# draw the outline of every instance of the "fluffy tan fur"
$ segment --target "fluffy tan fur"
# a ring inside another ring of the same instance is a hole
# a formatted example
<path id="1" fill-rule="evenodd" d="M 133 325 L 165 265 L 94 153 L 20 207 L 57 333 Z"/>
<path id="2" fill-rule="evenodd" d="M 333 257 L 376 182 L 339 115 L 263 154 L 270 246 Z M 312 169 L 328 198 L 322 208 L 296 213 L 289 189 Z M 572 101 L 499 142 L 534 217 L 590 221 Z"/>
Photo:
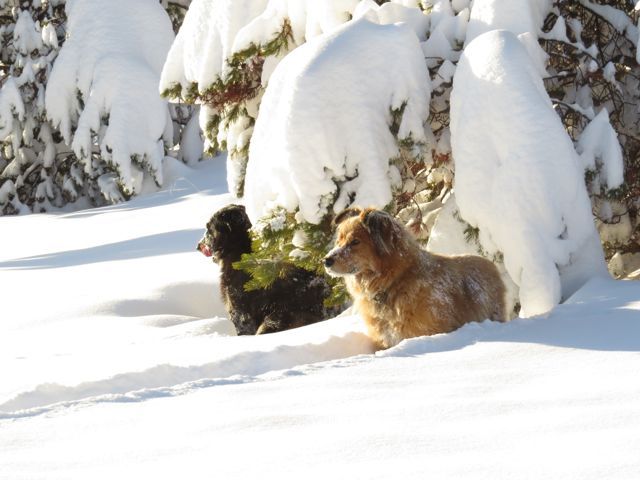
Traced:
<path id="1" fill-rule="evenodd" d="M 337 226 L 336 246 L 325 258 L 325 268 L 330 275 L 345 277 L 347 288 L 366 323 L 370 336 L 382 348 L 388 348 L 407 338 L 450 332 L 469 322 L 489 319 L 501 321 L 506 320 L 505 301 L 505 288 L 498 271 L 493 263 L 479 256 L 444 256 L 432 254 L 422 249 L 404 227 L 387 213 L 372 209 L 351 208 L 338 215 L 334 221 Z"/>

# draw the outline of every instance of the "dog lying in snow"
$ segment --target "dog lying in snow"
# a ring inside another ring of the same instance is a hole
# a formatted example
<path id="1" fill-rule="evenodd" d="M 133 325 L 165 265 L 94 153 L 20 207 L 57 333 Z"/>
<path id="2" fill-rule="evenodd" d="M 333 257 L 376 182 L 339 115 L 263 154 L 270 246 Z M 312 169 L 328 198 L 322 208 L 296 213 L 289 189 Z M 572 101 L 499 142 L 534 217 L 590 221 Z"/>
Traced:
<path id="1" fill-rule="evenodd" d="M 246 273 L 233 268 L 233 263 L 240 260 L 242 254 L 251 252 L 251 240 L 249 232 L 251 223 L 242 205 L 229 205 L 216 212 L 206 225 L 206 232 L 196 248 L 203 254 L 219 264 L 221 272 L 220 283 L 221 294 L 227 311 L 236 329 L 238 335 L 262 334 L 280 331 L 317 322 L 326 318 L 331 313 L 324 308 L 323 301 L 330 293 L 330 288 L 325 279 L 301 268 L 292 267 L 286 277 L 277 279 L 269 288 L 250 291 L 245 291 L 244 286 L 251 277 Z"/>
<path id="2" fill-rule="evenodd" d="M 469 322 L 489 319 L 502 321 L 506 320 L 505 301 L 505 287 L 494 264 L 480 256 L 464 255 L 451 257 L 432 254 L 420 248 L 408 231 L 396 220 L 385 212 L 373 209 L 350 208 L 340 213 L 334 220 L 337 231 L 335 246 L 324 259 L 325 267 L 329 275 L 345 277 L 347 288 L 366 324 L 370 336 L 382 349 L 394 346 L 404 339 L 424 335 L 450 332 Z"/>

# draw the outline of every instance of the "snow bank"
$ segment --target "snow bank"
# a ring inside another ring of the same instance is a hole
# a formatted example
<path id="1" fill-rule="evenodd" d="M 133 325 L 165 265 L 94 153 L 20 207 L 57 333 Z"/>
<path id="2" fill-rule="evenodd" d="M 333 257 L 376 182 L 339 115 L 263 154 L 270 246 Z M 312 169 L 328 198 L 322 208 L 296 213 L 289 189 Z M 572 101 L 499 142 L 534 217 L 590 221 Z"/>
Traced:
<path id="1" fill-rule="evenodd" d="M 426 119 L 430 92 L 428 74 L 417 37 L 407 26 L 378 25 L 361 18 L 348 23 L 329 34 L 317 37 L 290 53 L 277 67 L 271 78 L 263 99 L 251 142 L 245 187 L 247 211 L 253 220 L 266 214 L 279 205 L 293 212 L 298 208 L 305 222 L 318 223 L 331 207 L 337 212 L 351 203 L 384 206 L 391 201 L 392 178 L 398 177 L 389 161 L 398 151 L 395 138 L 389 129 L 392 121 L 390 109 L 398 109 L 406 102 L 398 134 L 399 138 L 425 139 L 423 123 Z"/>
<path id="2" fill-rule="evenodd" d="M 55 374 L 48 371 L 48 381 L 22 391 L 0 404 L 0 419 L 24 418 L 81 406 L 97 405 L 103 403 L 122 403 L 141 402 L 155 398 L 178 396 L 211 387 L 264 381 L 264 375 L 274 378 L 274 372 L 291 369 L 301 365 L 323 362 L 373 352 L 373 344 L 364 332 L 361 320 L 354 316 L 333 319 L 300 331 L 288 331 L 280 335 L 276 344 L 269 336 L 251 336 L 235 337 L 233 326 L 226 318 L 203 320 L 177 318 L 164 324 L 157 318 L 156 325 L 169 333 L 182 336 L 182 341 L 173 341 L 175 347 L 182 343 L 180 355 L 173 355 L 170 364 L 151 365 L 140 371 L 121 372 L 109 377 L 84 381 L 73 386 L 55 382 Z M 150 355 L 151 350 L 148 339 L 144 341 L 141 334 L 137 345 L 138 354 Z M 135 349 L 123 345 L 118 355 L 135 356 Z M 185 364 L 187 359 L 195 364 Z M 166 337 L 160 343 L 168 342 Z M 187 354 L 186 349 L 194 350 Z"/>
<path id="3" fill-rule="evenodd" d="M 66 3 L 68 37 L 55 63 L 47 86 L 46 103 L 47 115 L 83 163 L 86 173 L 96 175 L 97 165 L 93 158 L 95 138 L 97 134 L 100 156 L 118 175 L 104 174 L 98 181 L 106 197 L 117 196 L 115 184 L 119 184 L 130 194 L 139 192 L 145 168 L 160 185 L 163 181 L 161 165 L 164 154 L 163 138 L 170 144 L 172 126 L 166 102 L 160 98 L 158 91 L 159 76 L 173 38 L 172 26 L 166 13 L 156 0 L 114 0 L 107 2 L 96 0 L 70 0 Z"/>
<path id="4" fill-rule="evenodd" d="M 0 442 L 3 472 L 12 479 L 161 478 L 257 478 L 269 470 L 285 478 L 441 478 L 472 479 L 555 478 L 600 480 L 604 471 L 608 478 L 633 478 L 640 465 L 637 454 L 639 421 L 637 399 L 640 392 L 637 379 L 640 326 L 638 319 L 640 292 L 635 282 L 592 282 L 547 318 L 521 319 L 506 324 L 491 322 L 470 324 L 451 334 L 411 339 L 387 351 L 309 363 L 315 353 L 340 352 L 340 346 L 357 344 L 358 334 L 307 345 L 314 337 L 327 338 L 318 327 L 336 328 L 336 321 L 258 338 L 208 337 L 198 346 L 202 355 L 208 344 L 210 358 L 221 347 L 227 350 L 229 372 L 265 372 L 202 378 L 180 384 L 181 376 L 171 377 L 172 368 L 140 371 L 140 379 L 151 380 L 156 373 L 165 386 L 83 398 L 11 413 L 0 418 Z M 190 355 L 182 339 L 167 340 L 161 361 L 175 351 Z M 262 341 L 263 352 L 250 349 Z M 180 371 L 195 373 L 197 364 Z M 125 369 L 134 352 L 127 350 Z M 116 378 L 108 387 L 117 390 Z"/>
<path id="5" fill-rule="evenodd" d="M 607 275 L 599 240 L 594 225 L 580 161 L 544 89 L 541 79 L 526 50 L 512 32 L 492 31 L 478 37 L 467 46 L 457 67 L 451 101 L 452 149 L 456 164 L 456 196 L 462 218 L 480 229 L 480 243 L 490 253 L 503 252 L 507 272 L 520 288 L 522 315 L 528 316 L 548 311 L 594 275 Z"/>

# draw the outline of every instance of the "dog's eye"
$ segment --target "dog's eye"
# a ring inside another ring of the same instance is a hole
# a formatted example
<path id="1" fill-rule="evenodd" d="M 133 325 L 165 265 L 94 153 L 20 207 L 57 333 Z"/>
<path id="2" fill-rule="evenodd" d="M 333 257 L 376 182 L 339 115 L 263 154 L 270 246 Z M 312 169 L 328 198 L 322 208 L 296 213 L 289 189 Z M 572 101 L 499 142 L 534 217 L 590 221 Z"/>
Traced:
<path id="1" fill-rule="evenodd" d="M 360 240 L 358 239 L 354 239 L 349 242 L 349 246 L 355 246 L 359 244 L 360 244 Z"/>

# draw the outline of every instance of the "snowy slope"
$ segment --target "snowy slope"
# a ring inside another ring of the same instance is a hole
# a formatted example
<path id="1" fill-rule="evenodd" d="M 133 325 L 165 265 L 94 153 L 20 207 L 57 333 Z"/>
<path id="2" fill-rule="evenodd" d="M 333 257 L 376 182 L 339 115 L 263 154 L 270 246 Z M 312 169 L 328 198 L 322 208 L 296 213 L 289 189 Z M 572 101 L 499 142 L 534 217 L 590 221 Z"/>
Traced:
<path id="1" fill-rule="evenodd" d="M 260 337 L 234 337 L 217 294 L 217 268 L 194 250 L 204 224 L 213 210 L 233 200 L 225 191 L 224 160 L 206 162 L 192 169 L 169 162 L 166 173 L 168 189 L 117 206 L 74 213 L 0 218 L 0 275 L 2 315 L 0 337 L 0 479 L 201 478 L 355 478 L 636 479 L 640 466 L 640 282 L 592 281 L 546 316 L 496 323 L 471 324 L 451 334 L 409 340 L 388 351 L 374 353 L 356 314 L 299 329 Z"/>

